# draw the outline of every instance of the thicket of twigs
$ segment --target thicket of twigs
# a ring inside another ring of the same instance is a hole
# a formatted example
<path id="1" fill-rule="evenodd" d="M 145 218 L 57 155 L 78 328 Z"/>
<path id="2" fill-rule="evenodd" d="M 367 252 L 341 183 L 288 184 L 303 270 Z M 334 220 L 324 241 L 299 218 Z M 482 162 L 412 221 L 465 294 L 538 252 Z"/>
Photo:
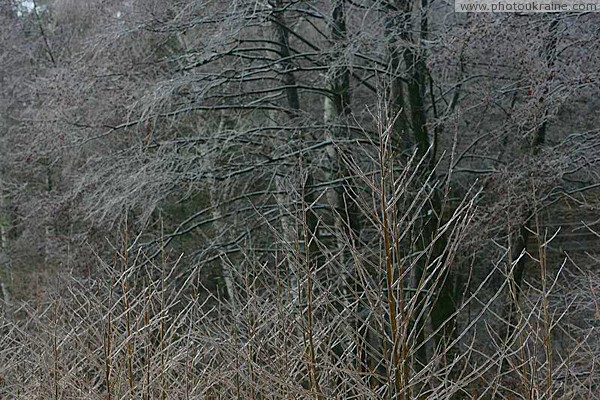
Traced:
<path id="1" fill-rule="evenodd" d="M 458 14 L 449 2 L 424 0 L 234 0 L 87 0 L 2 1 L 0 12 L 0 399 L 424 399 L 594 399 L 600 391 L 598 233 L 600 143 L 598 26 L 596 13 L 508 14 Z"/>
<path id="2" fill-rule="evenodd" d="M 359 195 L 359 206 L 368 221 L 370 234 L 360 245 L 342 237 L 343 248 L 333 249 L 309 229 L 308 205 L 299 201 L 291 211 L 299 241 L 285 244 L 285 234 L 276 226 L 270 226 L 280 245 L 271 263 L 249 248 L 240 254 L 220 259 L 231 270 L 229 292 L 203 286 L 210 264 L 190 266 L 165 262 L 165 254 L 153 259 L 133 248 L 137 237 L 131 237 L 125 220 L 113 260 L 94 259 L 88 275 L 45 272 L 45 284 L 33 299 L 4 306 L 0 322 L 0 393 L 2 398 L 75 399 L 165 399 L 218 398 L 259 399 L 302 398 L 329 399 L 456 399 L 555 399 L 596 398 L 599 385 L 597 328 L 599 279 L 579 269 L 568 255 L 562 259 L 545 257 L 553 235 L 531 224 L 538 246 L 515 257 L 511 247 L 489 252 L 489 274 L 482 276 L 456 254 L 473 245 L 481 193 L 473 189 L 459 201 L 444 196 L 441 203 L 450 210 L 436 229 L 436 238 L 415 253 L 405 252 L 419 238 L 428 215 L 421 212 L 433 194 L 429 180 L 419 174 L 421 163 L 415 156 L 400 166 L 386 144 L 383 132 L 377 170 L 368 173 L 350 165 L 369 196 Z M 451 268 L 458 279 L 452 283 L 462 294 L 454 316 L 441 325 L 446 334 L 433 330 L 429 320 L 432 305 Z M 529 259 L 531 274 L 517 294 L 510 273 L 522 256 Z M 507 316 L 506 306 L 513 298 L 519 306 Z M 419 266 L 425 271 L 417 279 Z"/>

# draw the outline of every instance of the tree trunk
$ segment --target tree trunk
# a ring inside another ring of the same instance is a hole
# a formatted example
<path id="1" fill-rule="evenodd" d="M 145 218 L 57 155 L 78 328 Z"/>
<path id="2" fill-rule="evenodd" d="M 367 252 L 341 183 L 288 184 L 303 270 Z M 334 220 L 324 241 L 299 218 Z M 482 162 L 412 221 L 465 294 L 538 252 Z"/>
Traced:
<path id="1" fill-rule="evenodd" d="M 209 179 L 209 193 L 210 203 L 212 210 L 212 216 L 215 233 L 215 237 L 222 242 L 228 242 L 229 235 L 227 233 L 229 228 L 224 223 L 219 197 L 218 183 L 213 175 Z M 229 261 L 223 253 L 219 262 L 220 270 L 220 274 L 224 282 L 228 299 L 232 302 L 236 301 L 235 286 L 235 275 L 232 269 L 234 267 Z M 213 148 L 209 148 L 207 152 L 208 163 L 213 171 L 219 170 Z M 218 131 L 219 133 L 223 132 L 225 124 L 225 118 L 223 114 L 220 117 Z"/>
<path id="2" fill-rule="evenodd" d="M 423 223 L 421 234 L 417 241 L 417 250 L 423 252 L 430 248 L 430 253 L 423 257 L 417 265 L 414 275 L 415 286 L 421 288 L 417 294 L 413 325 L 417 333 L 415 346 L 420 346 L 416 353 L 416 367 L 421 368 L 428 363 L 427 348 L 425 344 L 425 322 L 427 294 L 434 290 L 430 312 L 432 331 L 439 331 L 435 336 L 435 344 L 443 351 L 449 350 L 443 346 L 452 342 L 455 332 L 455 315 L 458 301 L 454 290 L 452 272 L 444 262 L 438 276 L 430 276 L 429 263 L 442 255 L 446 246 L 445 238 L 436 238 L 441 222 L 442 202 L 437 180 L 433 169 L 437 161 L 434 149 L 430 149 L 431 143 L 427 126 L 427 116 L 425 106 L 425 95 L 428 72 L 426 67 L 424 50 L 421 46 L 420 40 L 425 39 L 428 31 L 428 19 L 422 15 L 420 22 L 420 36 L 416 37 L 413 33 L 412 15 L 415 3 L 408 1 L 396 1 L 396 6 L 402 13 L 397 19 L 390 19 L 388 30 L 399 27 L 398 37 L 402 40 L 390 39 L 390 64 L 394 74 L 391 78 L 391 100 L 394 113 L 406 118 L 406 122 L 402 121 L 394 123 L 396 142 L 403 146 L 403 153 L 411 152 L 406 147 L 415 147 L 418 159 L 429 159 L 422 162 L 421 183 L 435 186 L 431 197 L 421 212 Z M 399 78 L 399 71 L 403 61 L 406 83 Z M 428 2 L 424 0 L 419 4 L 427 13 Z"/>
<path id="3" fill-rule="evenodd" d="M 334 287 L 339 299 L 336 305 L 340 312 L 348 311 L 352 306 L 348 300 L 352 292 L 354 298 L 361 298 L 358 277 L 353 276 L 354 269 L 352 264 L 351 247 L 356 247 L 360 238 L 360 212 L 356 199 L 357 189 L 354 187 L 348 165 L 352 160 L 344 159 L 340 142 L 349 137 L 349 131 L 344 127 L 351 112 L 350 99 L 351 95 L 350 82 L 350 73 L 345 56 L 348 39 L 346 21 L 346 0 L 333 0 L 329 33 L 333 48 L 328 75 L 327 85 L 328 93 L 324 99 L 323 117 L 326 128 L 324 134 L 326 141 L 330 143 L 325 149 L 328 161 L 325 180 L 329 183 L 326 193 L 327 204 L 333 218 L 333 254 L 337 254 L 336 270 L 332 274 L 335 278 Z M 356 328 L 349 323 L 342 327 L 343 340 L 332 350 L 340 356 L 357 341 L 355 348 L 365 348 L 370 340 L 368 327 L 357 317 L 362 314 L 369 315 L 366 304 L 359 303 L 355 307 Z M 356 359 L 358 371 L 371 363 L 366 359 Z"/>
<path id="4" fill-rule="evenodd" d="M 335 47 L 333 65 L 329 72 L 329 78 L 327 84 L 329 93 L 324 100 L 324 123 L 329 126 L 325 131 L 325 140 L 331 143 L 326 149 L 329 164 L 327 180 L 331 182 L 339 182 L 328 189 L 326 198 L 333 213 L 336 236 L 336 247 L 342 257 L 342 264 L 346 263 L 344 252 L 347 240 L 355 246 L 360 234 L 359 213 L 351 184 L 350 174 L 347 164 L 348 160 L 344 160 L 340 152 L 340 147 L 335 142 L 348 136 L 347 131 L 343 126 L 345 122 L 344 118 L 351 114 L 350 103 L 350 74 L 345 61 L 341 60 L 343 52 L 341 50 L 345 47 L 347 38 L 345 0 L 334 0 L 333 5 L 330 32 L 331 38 Z"/>
<path id="5" fill-rule="evenodd" d="M 523 223 L 516 234 L 516 240 L 511 244 L 512 250 L 511 264 L 508 271 L 509 287 L 509 292 L 507 296 L 507 301 L 503 311 L 503 318 L 506 325 L 501 331 L 501 337 L 508 343 L 514 334 L 518 318 L 519 299 L 522 288 L 523 279 L 527 263 L 527 256 L 521 256 L 523 252 L 527 250 L 527 245 L 530 235 L 530 222 L 535 216 L 535 210 L 528 209 L 523 216 Z M 542 120 L 537 127 L 534 127 L 534 133 L 526 145 L 529 149 L 530 153 L 534 156 L 538 153 L 541 147 L 545 144 L 547 127 L 547 118 L 549 114 L 546 97 L 550 91 L 550 86 L 553 81 L 553 73 L 551 70 L 554 65 L 556 55 L 557 43 L 557 33 L 558 19 L 554 19 L 550 24 L 548 29 L 549 37 L 544 50 L 547 68 L 550 70 L 546 81 L 546 85 L 539 101 L 543 104 Z"/>
<path id="6" fill-rule="evenodd" d="M 0 288 L 5 306 L 9 306 L 11 302 L 11 295 L 5 280 L 10 275 L 10 263 L 8 243 L 8 235 L 9 221 L 7 215 L 8 215 L 5 198 L 1 190 L 0 193 Z"/>
<path id="7" fill-rule="evenodd" d="M 294 200 L 290 195 L 289 185 L 293 185 L 293 182 L 286 182 L 286 176 L 290 176 L 289 166 L 283 166 L 283 171 L 277 171 L 274 179 L 277 193 L 275 197 L 281 211 L 280 226 L 283 239 L 282 250 L 285 255 L 285 263 L 290 279 L 291 294 L 295 302 L 299 301 L 300 290 L 298 280 L 300 272 L 293 266 L 297 264 L 294 253 L 296 242 L 304 242 L 304 253 L 309 263 L 313 263 L 318 257 L 316 242 L 317 219 L 312 209 L 300 208 L 305 214 L 297 222 L 294 217 Z M 300 97 L 298 92 L 296 78 L 292 71 L 294 66 L 290 60 L 289 30 L 284 13 L 284 0 L 277 0 L 275 4 L 276 8 L 271 15 L 271 23 L 275 38 L 277 52 L 279 59 L 277 64 L 286 97 L 286 112 L 288 121 L 293 122 L 299 120 L 301 111 Z M 301 183 L 302 201 L 305 205 L 311 205 L 314 199 L 313 190 L 313 180 L 311 171 L 306 169 Z M 273 141 L 272 146 L 276 150 L 282 148 L 294 139 L 304 140 L 302 132 L 294 134 L 295 138 L 287 130 L 285 136 Z M 276 125 L 282 119 L 276 111 L 271 111 L 270 118 Z M 309 166 L 310 160 L 296 158 L 295 169 L 298 165 Z M 298 223 L 305 225 L 305 229 L 297 229 Z"/>

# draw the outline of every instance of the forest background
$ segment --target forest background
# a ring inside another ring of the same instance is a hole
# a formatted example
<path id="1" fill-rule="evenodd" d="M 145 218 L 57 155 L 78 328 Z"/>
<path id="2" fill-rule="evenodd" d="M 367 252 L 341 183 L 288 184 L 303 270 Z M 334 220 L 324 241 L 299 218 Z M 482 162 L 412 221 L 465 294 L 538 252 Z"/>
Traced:
<path id="1" fill-rule="evenodd" d="M 18 2 L 0 2 L 0 308 L 0 397 L 68 399 L 196 398 L 437 399 L 593 399 L 600 393 L 599 166 L 600 153 L 599 18 L 595 13 L 512 14 L 454 13 L 454 4 L 439 0 L 230 0 L 46 0 Z"/>

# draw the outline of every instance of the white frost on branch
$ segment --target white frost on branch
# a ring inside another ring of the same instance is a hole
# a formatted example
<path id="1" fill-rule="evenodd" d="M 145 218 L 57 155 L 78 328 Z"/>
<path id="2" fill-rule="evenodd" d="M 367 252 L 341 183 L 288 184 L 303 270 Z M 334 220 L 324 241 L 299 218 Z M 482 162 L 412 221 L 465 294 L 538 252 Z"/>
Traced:
<path id="1" fill-rule="evenodd" d="M 29 0 L 19 0 L 17 3 L 17 14 L 20 18 L 24 15 L 29 14 L 35 11 L 39 12 L 38 13 L 47 11 L 47 7 L 44 5 L 36 5 L 35 1 Z"/>

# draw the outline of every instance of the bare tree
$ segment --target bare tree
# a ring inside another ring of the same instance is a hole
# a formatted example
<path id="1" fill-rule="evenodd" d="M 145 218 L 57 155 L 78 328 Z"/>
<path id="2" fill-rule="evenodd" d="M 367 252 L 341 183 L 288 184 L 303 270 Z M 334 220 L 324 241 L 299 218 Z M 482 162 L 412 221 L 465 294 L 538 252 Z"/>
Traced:
<path id="1" fill-rule="evenodd" d="M 0 228 L 1 250 L 13 271 L 35 265 L 36 274 L 70 271 L 76 278 L 61 295 L 37 293 L 36 302 L 55 316 L 30 311 L 37 331 L 56 339 L 53 349 L 42 339 L 39 354 L 53 354 L 56 371 L 78 315 L 102 333 L 104 375 L 85 362 L 110 396 L 165 396 L 181 378 L 189 377 L 186 396 L 275 397 L 496 397 L 508 392 L 542 393 L 550 399 L 566 387 L 556 378 L 574 379 L 570 371 L 581 361 L 592 332 L 552 316 L 553 306 L 567 317 L 565 273 L 587 301 L 576 313 L 589 313 L 594 303 L 583 278 L 593 269 L 594 259 L 570 250 L 562 231 L 596 237 L 594 189 L 598 188 L 597 63 L 594 15 L 458 15 L 443 1 L 186 1 L 76 2 L 54 0 L 28 14 L 3 4 L 2 80 L 20 83 L 1 87 Z M 32 365 L 46 365 L 50 360 L 20 348 Z M 570 222 L 560 204 L 568 204 L 585 221 Z M 74 348 L 96 347 L 91 329 Z M 51 384 L 55 398 L 68 391 L 58 377 Z M 70 308 L 62 320 L 59 310 L 64 298 Z M 98 257 L 102 269 L 91 272 L 90 261 Z M 89 289 L 95 307 L 87 307 L 84 294 Z M 583 393 L 584 377 L 571 393 Z M 79 370 L 70 355 L 64 365 Z"/>

